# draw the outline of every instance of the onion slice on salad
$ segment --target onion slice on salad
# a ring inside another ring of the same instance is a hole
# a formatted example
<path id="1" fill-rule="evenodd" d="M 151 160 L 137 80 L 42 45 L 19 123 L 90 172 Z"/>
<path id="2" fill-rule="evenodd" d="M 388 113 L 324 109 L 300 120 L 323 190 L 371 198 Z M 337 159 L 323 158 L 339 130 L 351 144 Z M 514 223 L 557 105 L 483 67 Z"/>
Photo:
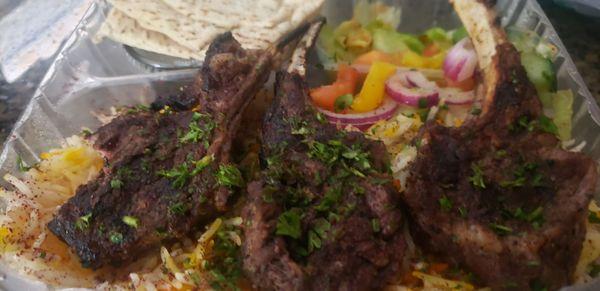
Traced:
<path id="1" fill-rule="evenodd" d="M 472 104 L 475 99 L 475 94 L 473 90 L 469 91 L 463 91 L 457 88 L 447 87 L 449 88 L 440 88 L 439 93 L 440 99 L 445 100 L 445 103 L 451 105 L 463 105 Z"/>
<path id="2" fill-rule="evenodd" d="M 386 94 L 397 102 L 411 106 L 418 107 L 429 107 L 437 105 L 439 101 L 439 94 L 437 85 L 433 82 L 427 80 L 423 74 L 417 71 L 400 72 L 386 81 Z"/>
<path id="3" fill-rule="evenodd" d="M 473 76 L 477 65 L 477 55 L 469 38 L 464 38 L 453 46 L 448 53 L 444 61 L 443 68 L 446 77 L 456 82 L 461 82 Z"/>
<path id="4" fill-rule="evenodd" d="M 342 126 L 351 125 L 363 130 L 367 129 L 372 125 L 381 120 L 386 120 L 393 117 L 398 107 L 398 104 L 392 100 L 385 98 L 382 105 L 375 110 L 364 113 L 355 113 L 345 114 L 337 113 L 317 107 L 319 111 L 325 115 L 331 124 L 342 125 Z"/>

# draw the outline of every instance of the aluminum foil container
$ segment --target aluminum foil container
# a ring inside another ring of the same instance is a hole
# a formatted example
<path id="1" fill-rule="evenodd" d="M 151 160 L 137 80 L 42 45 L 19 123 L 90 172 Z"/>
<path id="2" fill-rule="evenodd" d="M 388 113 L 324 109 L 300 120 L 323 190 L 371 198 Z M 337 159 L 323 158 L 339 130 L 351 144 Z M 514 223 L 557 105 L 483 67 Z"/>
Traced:
<path id="1" fill-rule="evenodd" d="M 102 123 L 101 115 L 111 115 L 111 107 L 151 103 L 160 94 L 167 94 L 190 82 L 198 71 L 188 61 L 158 56 L 154 54 L 137 51 L 109 40 L 94 42 L 93 38 L 104 20 L 109 7 L 104 1 L 98 1 L 93 3 L 69 39 L 64 45 L 20 119 L 16 124 L 0 155 L 0 177 L 9 172 L 18 177 L 17 159 L 19 155 L 28 165 L 40 161 L 40 153 L 63 145 L 67 137 L 80 133 L 82 128 L 97 129 Z M 559 37 L 537 2 L 533 0 L 498 0 L 497 8 L 502 26 L 514 26 L 534 31 L 560 49 L 555 64 L 558 74 L 558 89 L 571 89 L 575 94 L 573 125 L 573 136 L 577 144 L 585 142 L 582 151 L 600 161 L 600 109 L 584 83 Z M 461 26 L 460 21 L 447 0 L 385 0 L 387 4 L 400 6 L 402 10 L 402 20 L 398 28 L 402 31 L 417 33 L 434 26 L 450 29 Z M 55 288 L 18 275 L 7 266 L 0 264 L 0 290 L 51 290 Z M 352 0 L 327 0 L 321 13 L 334 25 L 352 16 Z M 581 286 L 564 288 L 571 290 L 600 290 L 600 280 Z M 6 182 L 0 181 L 1 186 L 11 188 Z"/>

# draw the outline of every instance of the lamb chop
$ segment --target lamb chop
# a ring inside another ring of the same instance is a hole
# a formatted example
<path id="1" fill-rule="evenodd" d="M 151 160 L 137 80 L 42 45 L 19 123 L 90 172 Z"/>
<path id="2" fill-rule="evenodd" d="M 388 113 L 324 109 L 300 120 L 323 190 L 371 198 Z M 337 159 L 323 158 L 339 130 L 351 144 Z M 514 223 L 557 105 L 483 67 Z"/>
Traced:
<path id="1" fill-rule="evenodd" d="M 479 278 L 481 284 L 495 289 L 540 290 L 555 290 L 570 283 L 581 251 L 590 200 L 595 190 L 597 175 L 595 162 L 583 154 L 566 151 L 560 148 L 558 139 L 551 133 L 553 125 L 542 113 L 540 101 L 521 64 L 519 54 L 497 25 L 492 10 L 492 1 L 474 0 L 453 0 L 455 8 L 469 33 L 479 56 L 479 64 L 483 73 L 485 90 L 484 115 L 458 128 L 448 128 L 435 124 L 428 124 L 423 134 L 417 158 L 410 168 L 411 175 L 403 199 L 408 206 L 415 237 L 427 248 L 465 267 Z"/>
<path id="2" fill-rule="evenodd" d="M 275 47 L 267 51 L 245 51 L 230 33 L 223 34 L 212 43 L 195 84 L 178 95 L 160 98 L 149 108 L 137 107 L 102 127 L 92 136 L 94 146 L 105 154 L 106 165 L 99 177 L 78 189 L 76 195 L 67 201 L 48 225 L 50 230 L 69 245 L 80 258 L 83 266 L 96 269 L 106 264 L 119 265 L 166 242 L 178 239 L 190 234 L 226 211 L 230 204 L 232 189 L 243 187 L 240 172 L 230 161 L 230 150 L 233 138 L 237 131 L 242 113 L 269 76 L 274 57 L 285 45 L 307 29 L 304 25 Z"/>
<path id="3" fill-rule="evenodd" d="M 243 266 L 254 287 L 261 290 L 363 290 L 380 288 L 401 270 L 406 248 L 401 211 L 398 207 L 399 198 L 391 183 L 387 154 L 383 144 L 366 139 L 360 132 L 344 132 L 327 123 L 324 116 L 319 115 L 308 99 L 304 62 L 306 50 L 311 44 L 320 27 L 315 24 L 302 42 L 306 45 L 296 51 L 290 69 L 277 75 L 275 98 L 264 120 L 262 155 L 264 170 L 261 178 L 248 185 L 248 200 L 241 214 L 245 222 L 244 239 L 242 247 Z"/>

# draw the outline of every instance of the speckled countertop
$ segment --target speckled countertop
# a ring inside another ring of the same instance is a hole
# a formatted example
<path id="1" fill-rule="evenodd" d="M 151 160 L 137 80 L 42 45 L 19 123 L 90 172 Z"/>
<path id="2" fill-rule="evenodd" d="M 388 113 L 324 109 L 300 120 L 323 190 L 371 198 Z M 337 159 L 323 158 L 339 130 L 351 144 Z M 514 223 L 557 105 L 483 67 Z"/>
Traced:
<path id="1" fill-rule="evenodd" d="M 593 95 L 600 101 L 600 19 L 583 16 L 567 8 L 561 7 L 550 1 L 543 0 L 539 1 L 565 44 L 577 67 Z M 18 81 L 9 85 L 0 73 L 0 143 L 3 143 L 18 118 L 30 99 L 49 66 L 51 61 L 47 60 L 37 64 L 32 68 Z M 0 16 L 4 14 L 0 10 Z"/>

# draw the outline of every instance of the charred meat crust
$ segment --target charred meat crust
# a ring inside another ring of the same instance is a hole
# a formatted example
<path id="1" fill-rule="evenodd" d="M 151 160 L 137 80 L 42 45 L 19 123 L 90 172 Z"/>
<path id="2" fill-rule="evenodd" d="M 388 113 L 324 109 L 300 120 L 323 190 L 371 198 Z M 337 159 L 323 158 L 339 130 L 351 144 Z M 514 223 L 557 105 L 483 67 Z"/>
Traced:
<path id="1" fill-rule="evenodd" d="M 499 74 L 490 110 L 481 118 L 473 121 L 460 128 L 445 128 L 435 124 L 428 124 L 422 137 L 424 141 L 411 168 L 407 191 L 403 193 L 404 202 L 408 205 L 414 236 L 429 250 L 440 254 L 474 272 L 482 284 L 496 290 L 514 288 L 524 291 L 541 285 L 552 291 L 570 283 L 582 246 L 589 202 L 595 189 L 597 176 L 595 162 L 584 155 L 561 150 L 556 136 L 545 132 L 540 102 L 520 63 L 519 55 L 511 44 L 502 44 L 497 47 L 493 63 Z"/>
<path id="2" fill-rule="evenodd" d="M 279 73 L 277 77 L 276 97 L 265 119 L 263 130 L 263 155 L 265 170 L 261 179 L 250 184 L 248 188 L 249 199 L 243 210 L 243 217 L 246 222 L 245 237 L 242 248 L 244 269 L 256 288 L 267 290 L 358 290 L 382 288 L 400 270 L 406 247 L 402 229 L 403 222 L 397 194 L 391 185 L 391 177 L 388 171 L 386 150 L 381 143 L 368 140 L 360 133 L 344 133 L 320 119 L 315 110 L 307 100 L 307 90 L 305 81 L 300 75 L 293 73 Z M 280 234 L 284 213 L 292 215 L 295 208 L 300 211 L 297 237 Z M 355 162 L 358 157 L 364 163 L 362 167 Z M 351 173 L 350 167 L 363 173 Z M 353 153 L 343 151 L 352 149 Z"/>
<path id="3" fill-rule="evenodd" d="M 92 137 L 95 147 L 105 154 L 106 165 L 98 178 L 78 188 L 76 195 L 63 205 L 48 226 L 52 232 L 67 243 L 80 258 L 83 265 L 95 269 L 107 264 L 118 265 L 129 261 L 144 252 L 159 246 L 163 242 L 182 238 L 206 224 L 228 209 L 232 187 L 219 184 L 215 176 L 221 166 L 229 163 L 229 147 L 239 124 L 239 115 L 268 76 L 270 56 L 266 54 L 260 55 L 245 52 L 230 34 L 224 34 L 216 39 L 209 49 L 205 63 L 195 84 L 181 95 L 161 98 L 148 109 L 139 108 L 118 117 L 98 130 Z"/>

